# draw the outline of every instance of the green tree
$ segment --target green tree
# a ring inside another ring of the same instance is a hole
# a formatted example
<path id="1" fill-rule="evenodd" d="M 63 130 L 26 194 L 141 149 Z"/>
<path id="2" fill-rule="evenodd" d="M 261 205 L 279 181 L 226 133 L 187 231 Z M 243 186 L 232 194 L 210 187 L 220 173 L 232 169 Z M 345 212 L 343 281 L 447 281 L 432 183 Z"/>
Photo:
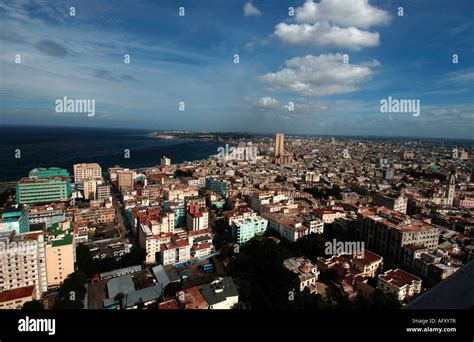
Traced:
<path id="1" fill-rule="evenodd" d="M 176 293 L 183 290 L 183 286 L 181 282 L 171 282 L 164 288 L 164 292 L 165 296 L 169 297 L 173 297 L 177 294 Z"/>
<path id="2" fill-rule="evenodd" d="M 394 294 L 378 289 L 376 289 L 372 297 L 372 302 L 371 309 L 376 310 L 396 310 L 400 309 L 401 305 L 398 299 L 396 298 Z"/>
<path id="3" fill-rule="evenodd" d="M 44 308 L 43 304 L 39 301 L 35 300 L 30 300 L 32 301 L 25 302 L 22 307 L 22 310 L 43 310 Z"/>
<path id="4" fill-rule="evenodd" d="M 123 301 L 125 297 L 125 294 L 123 292 L 119 292 L 119 294 L 118 292 L 114 298 L 114 300 L 115 300 L 119 302 L 120 309 L 123 309 Z"/>
<path id="5" fill-rule="evenodd" d="M 85 297 L 86 291 L 85 285 L 87 281 L 87 277 L 84 271 L 78 270 L 69 275 L 64 281 L 62 285 L 58 288 L 58 295 L 55 302 L 53 306 L 54 309 L 82 309 L 83 305 L 82 301 L 83 301 Z"/>
<path id="6" fill-rule="evenodd" d="M 236 303 L 232 308 L 234 310 L 246 310 L 248 309 L 248 305 L 245 303 L 240 301 Z"/>

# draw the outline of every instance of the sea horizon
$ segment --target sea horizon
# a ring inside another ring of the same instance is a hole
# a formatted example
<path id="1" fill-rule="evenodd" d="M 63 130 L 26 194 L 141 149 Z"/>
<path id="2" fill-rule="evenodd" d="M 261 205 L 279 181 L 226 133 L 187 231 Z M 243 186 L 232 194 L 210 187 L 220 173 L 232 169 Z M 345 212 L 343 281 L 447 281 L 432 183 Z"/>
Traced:
<path id="1" fill-rule="evenodd" d="M 128 128 L 124 127 L 80 126 L 42 125 L 28 125 L 6 124 L 0 125 L 0 129 L 5 128 L 54 128 L 94 130 L 123 131 L 127 131 L 150 132 L 148 133 L 159 132 L 174 133 L 178 132 L 189 133 L 206 133 L 229 134 L 233 133 L 238 134 L 251 134 L 257 136 L 268 137 L 272 137 L 279 131 L 265 132 L 243 131 L 221 130 L 200 130 L 178 129 L 149 129 L 132 127 Z M 431 140 L 454 141 L 459 141 L 474 142 L 474 138 L 466 138 L 462 137 L 458 138 L 434 136 L 405 136 L 401 135 L 355 134 L 353 135 L 324 133 L 302 133 L 282 132 L 288 137 L 330 137 L 352 139 L 362 138 L 375 139 L 394 139 L 427 141 Z M 159 140 L 161 139 L 153 138 Z"/>
<path id="2" fill-rule="evenodd" d="M 196 160 L 206 159 L 217 153 L 217 149 L 220 145 L 213 141 L 186 139 L 160 140 L 149 136 L 150 130 L 109 129 L 97 128 L 91 129 L 80 127 L 67 127 L 31 126 L 0 126 L 0 162 L 3 166 L 0 170 L 0 182 L 16 181 L 23 177 L 27 177 L 30 170 L 39 167 L 58 167 L 65 168 L 72 174 L 74 164 L 97 162 L 104 169 L 117 165 L 130 168 L 144 168 L 158 165 L 162 156 L 170 157 L 173 164 Z M 129 150 L 129 158 L 126 158 L 128 154 L 124 150 Z"/>

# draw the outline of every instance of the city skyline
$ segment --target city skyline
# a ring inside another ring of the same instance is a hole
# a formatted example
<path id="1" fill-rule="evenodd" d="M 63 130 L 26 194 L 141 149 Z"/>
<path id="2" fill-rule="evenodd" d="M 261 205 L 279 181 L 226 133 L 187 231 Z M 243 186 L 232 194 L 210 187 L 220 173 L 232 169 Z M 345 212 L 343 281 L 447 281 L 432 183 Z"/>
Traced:
<path id="1" fill-rule="evenodd" d="M 111 1 L 44 4 L 35 0 L 0 3 L 0 16 L 5 25 L 0 38 L 4 47 L 0 57 L 2 68 L 0 124 L 5 125 L 32 125 L 202 131 L 274 133 L 279 131 L 291 134 L 406 137 L 435 137 L 472 139 L 474 113 L 472 95 L 474 80 L 471 13 L 474 5 L 468 1 L 458 1 L 455 8 L 440 1 L 399 4 L 387 1 L 354 1 L 352 6 L 338 7 L 337 2 L 321 1 L 272 2 L 265 1 L 229 1 L 224 4 L 214 1 L 177 3 L 166 1 L 156 4 L 146 1 L 127 4 Z M 55 100 L 64 98 L 95 100 L 95 115 L 90 117 L 84 113 L 55 113 Z M 392 99 L 419 99 L 419 117 L 411 113 L 381 112 L 381 101 Z M 289 6 L 294 8 L 294 17 L 289 16 Z M 180 100 L 185 104 L 185 110 L 179 111 Z M 129 55 L 130 63 L 124 63 L 124 55 Z M 15 63 L 17 54 L 21 56 L 21 63 Z M 72 5 L 76 9 L 73 17 L 70 11 Z M 178 15 L 182 5 L 184 16 Z M 236 53 L 240 62 L 234 64 Z"/>

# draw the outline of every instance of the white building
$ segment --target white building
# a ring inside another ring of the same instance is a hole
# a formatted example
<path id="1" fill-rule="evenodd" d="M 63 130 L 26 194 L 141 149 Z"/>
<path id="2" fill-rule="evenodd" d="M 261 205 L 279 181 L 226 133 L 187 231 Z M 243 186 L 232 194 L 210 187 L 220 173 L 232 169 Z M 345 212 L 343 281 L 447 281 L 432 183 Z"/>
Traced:
<path id="1" fill-rule="evenodd" d="M 381 289 L 388 292 L 393 293 L 397 297 L 399 301 L 403 301 L 410 298 L 416 294 L 420 293 L 422 283 L 421 279 L 400 269 L 392 269 L 378 276 L 378 281 L 377 288 Z"/>
<path id="2" fill-rule="evenodd" d="M 47 291 L 48 287 L 46 269 L 45 246 L 44 236 L 42 232 L 28 232 L 18 236 L 4 235 L 0 235 L 0 292 L 24 287 L 35 286 L 35 298 L 40 299 L 43 292 Z"/>
<path id="3" fill-rule="evenodd" d="M 299 283 L 299 291 L 301 292 L 307 290 L 311 293 L 317 293 L 316 282 L 319 276 L 319 272 L 316 265 L 311 262 L 310 260 L 303 257 L 297 258 L 290 258 L 283 261 L 283 266 L 294 273 L 298 275 Z"/>
<path id="4" fill-rule="evenodd" d="M 164 156 L 162 157 L 161 158 L 160 165 L 163 166 L 171 166 L 171 159 L 165 156 Z"/>
<path id="5" fill-rule="evenodd" d="M 191 244 L 187 240 L 183 239 L 173 239 L 169 242 L 161 245 L 161 249 L 160 258 L 161 264 L 166 265 L 171 265 L 179 263 L 183 263 L 189 261 L 191 258 Z"/>
<path id="6" fill-rule="evenodd" d="M 188 231 L 203 230 L 208 229 L 209 215 L 208 209 L 204 207 L 199 207 L 191 204 L 188 208 L 186 215 L 186 226 Z"/>
<path id="7" fill-rule="evenodd" d="M 232 309 L 233 306 L 238 303 L 239 294 L 235 285 L 231 277 L 224 277 L 222 278 L 218 278 L 211 283 L 204 285 L 200 287 L 200 291 L 202 295 L 205 299 L 209 306 L 209 309 Z"/>

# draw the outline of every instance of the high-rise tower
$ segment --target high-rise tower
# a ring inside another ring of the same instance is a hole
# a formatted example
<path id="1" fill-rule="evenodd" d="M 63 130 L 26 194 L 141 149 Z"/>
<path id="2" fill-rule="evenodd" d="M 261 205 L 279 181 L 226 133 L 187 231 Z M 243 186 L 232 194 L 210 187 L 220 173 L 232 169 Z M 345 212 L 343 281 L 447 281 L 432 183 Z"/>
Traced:
<path id="1" fill-rule="evenodd" d="M 455 191 L 456 181 L 456 175 L 454 170 L 452 170 L 449 175 L 448 182 L 449 180 L 447 199 L 447 203 L 445 203 L 449 206 L 452 206 L 453 204 Z"/>
<path id="2" fill-rule="evenodd" d="M 283 156 L 284 154 L 284 134 L 282 133 L 278 133 L 276 134 L 275 143 L 275 157 Z"/>

